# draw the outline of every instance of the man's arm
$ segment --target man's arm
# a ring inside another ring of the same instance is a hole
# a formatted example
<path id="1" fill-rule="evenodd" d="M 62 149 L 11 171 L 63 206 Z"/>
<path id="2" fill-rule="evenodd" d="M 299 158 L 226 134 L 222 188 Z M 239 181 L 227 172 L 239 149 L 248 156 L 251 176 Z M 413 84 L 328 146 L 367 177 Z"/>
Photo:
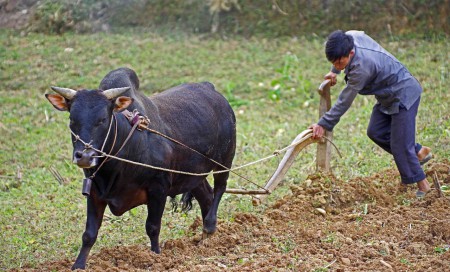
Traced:
<path id="1" fill-rule="evenodd" d="M 363 89 L 370 80 L 371 76 L 370 69 L 370 64 L 362 66 L 358 64 L 351 68 L 350 74 L 348 74 L 348 79 L 347 86 L 343 89 L 339 95 L 337 100 L 330 110 L 323 115 L 317 124 L 329 131 L 332 131 L 334 127 L 339 121 L 340 119 L 350 107 L 359 91 Z"/>
<path id="2" fill-rule="evenodd" d="M 359 91 L 352 88 L 347 85 L 341 92 L 335 104 L 331 108 L 331 109 L 322 116 L 317 124 L 329 131 L 332 131 L 334 127 L 339 121 L 340 119 L 350 107 Z"/>

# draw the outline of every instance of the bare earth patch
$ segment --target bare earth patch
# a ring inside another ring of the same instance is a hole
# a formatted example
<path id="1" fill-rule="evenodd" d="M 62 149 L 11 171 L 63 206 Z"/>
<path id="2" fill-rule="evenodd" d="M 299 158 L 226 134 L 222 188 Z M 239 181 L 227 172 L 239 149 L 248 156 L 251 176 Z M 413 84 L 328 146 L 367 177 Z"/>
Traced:
<path id="1" fill-rule="evenodd" d="M 36 8 L 36 0 L 0 0 L 0 28 L 6 28 L 19 30 L 25 27 L 28 23 L 30 17 Z"/>
<path id="2" fill-rule="evenodd" d="M 411 188 L 406 192 L 401 191 L 398 186 L 397 170 L 391 169 L 370 177 L 347 180 L 339 180 L 332 176 L 314 175 L 304 185 L 291 187 L 291 194 L 279 200 L 263 214 L 236 214 L 234 222 L 220 222 L 217 233 L 208 239 L 201 241 L 201 219 L 197 218 L 190 228 L 195 236 L 174 240 L 168 240 L 162 243 L 162 255 L 151 253 L 147 245 L 122 246 L 104 248 L 98 253 L 90 255 L 87 271 L 353 271 L 450 271 L 450 199 L 449 195 L 439 198 L 435 188 L 422 200 L 415 199 L 415 188 Z M 430 163 L 427 167 L 429 177 L 435 170 L 441 184 L 450 185 L 450 163 L 447 161 L 439 163 Z M 74 260 L 62 260 L 57 262 L 45 263 L 34 269 L 30 268 L 12 271 L 54 271 L 69 270 Z"/>

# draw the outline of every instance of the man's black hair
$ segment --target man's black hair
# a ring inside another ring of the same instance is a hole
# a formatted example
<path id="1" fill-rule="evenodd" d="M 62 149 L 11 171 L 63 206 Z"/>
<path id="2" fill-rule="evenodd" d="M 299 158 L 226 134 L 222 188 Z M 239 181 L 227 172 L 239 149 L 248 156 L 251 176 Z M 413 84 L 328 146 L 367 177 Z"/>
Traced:
<path id="1" fill-rule="evenodd" d="M 354 41 L 352 36 L 346 34 L 341 30 L 336 30 L 329 35 L 326 44 L 325 49 L 326 57 L 330 62 L 334 62 L 339 59 L 343 57 L 347 57 L 354 46 Z"/>

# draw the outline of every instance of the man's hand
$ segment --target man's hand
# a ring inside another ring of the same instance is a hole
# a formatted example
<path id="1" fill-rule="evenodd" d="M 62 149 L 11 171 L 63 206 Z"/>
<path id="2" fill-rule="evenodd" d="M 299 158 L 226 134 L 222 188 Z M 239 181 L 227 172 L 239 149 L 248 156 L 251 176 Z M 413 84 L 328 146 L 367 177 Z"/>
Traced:
<path id="1" fill-rule="evenodd" d="M 325 129 L 321 126 L 317 124 L 314 124 L 309 127 L 309 128 L 313 130 L 312 134 L 312 138 L 314 139 L 318 139 L 322 138 L 325 133 Z"/>
<path id="2" fill-rule="evenodd" d="M 330 72 L 325 75 L 324 78 L 325 79 L 330 79 L 330 85 L 333 86 L 337 83 L 337 75 L 334 73 L 330 71 Z"/>

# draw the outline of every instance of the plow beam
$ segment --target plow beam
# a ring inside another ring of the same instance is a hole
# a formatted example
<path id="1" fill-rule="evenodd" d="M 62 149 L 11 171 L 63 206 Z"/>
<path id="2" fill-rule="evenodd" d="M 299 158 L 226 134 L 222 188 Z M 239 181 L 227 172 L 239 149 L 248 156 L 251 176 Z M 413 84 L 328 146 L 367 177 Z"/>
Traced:
<path id="1" fill-rule="evenodd" d="M 293 148 L 288 149 L 278 167 L 270 179 L 263 188 L 269 193 L 258 195 L 253 196 L 252 202 L 254 206 L 259 205 L 278 185 L 283 179 L 289 169 L 292 165 L 299 152 L 307 146 L 312 143 L 317 142 L 317 140 L 313 140 L 310 136 L 313 130 L 309 129 L 304 131 L 297 136 L 292 143 L 293 144 L 297 143 Z"/>

